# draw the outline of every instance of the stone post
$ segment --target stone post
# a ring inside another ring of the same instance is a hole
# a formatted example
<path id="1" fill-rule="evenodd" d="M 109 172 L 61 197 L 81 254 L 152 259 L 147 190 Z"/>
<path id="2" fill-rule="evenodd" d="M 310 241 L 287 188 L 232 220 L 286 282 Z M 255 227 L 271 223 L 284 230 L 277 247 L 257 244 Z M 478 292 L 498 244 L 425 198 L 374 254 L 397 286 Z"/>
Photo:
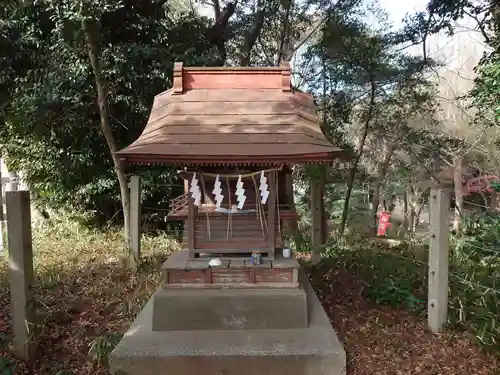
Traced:
<path id="1" fill-rule="evenodd" d="M 13 335 L 13 342 L 16 354 L 27 361 L 32 358 L 36 349 L 35 336 L 35 309 L 32 288 L 34 280 L 30 206 L 30 196 L 28 191 L 7 191 L 6 195 L 7 209 L 7 221 L 9 254 L 12 325 Z"/>
<path id="2" fill-rule="evenodd" d="M 0 167 L 0 252 L 4 249 L 5 245 L 5 198 L 3 185 L 4 185 L 2 177 L 2 171 Z"/>
<path id="3" fill-rule="evenodd" d="M 436 333 L 441 331 L 447 320 L 448 296 L 448 278 L 449 268 L 448 264 L 449 248 L 449 214 L 451 198 L 451 192 L 450 188 L 438 186 L 431 188 L 429 204 L 430 214 L 429 268 L 428 285 L 428 324 L 431 331 Z"/>
<path id="4" fill-rule="evenodd" d="M 19 187 L 18 184 L 18 177 L 17 173 L 8 171 L 7 167 L 3 158 L 0 157 L 0 252 L 5 246 L 6 239 L 5 236 L 6 231 L 5 224 L 5 214 L 6 210 L 5 193 L 7 191 L 17 191 Z"/>

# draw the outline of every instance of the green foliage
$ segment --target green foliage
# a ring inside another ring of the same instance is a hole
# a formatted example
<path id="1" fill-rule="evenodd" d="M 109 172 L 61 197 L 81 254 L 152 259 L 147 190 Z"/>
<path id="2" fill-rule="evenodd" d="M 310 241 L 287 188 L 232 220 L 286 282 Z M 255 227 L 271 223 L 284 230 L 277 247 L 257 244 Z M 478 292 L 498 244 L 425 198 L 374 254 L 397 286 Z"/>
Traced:
<path id="1" fill-rule="evenodd" d="M 452 238 L 452 250 L 450 254 L 450 266 L 449 323 L 453 326 L 466 329 L 485 347 L 496 350 L 500 347 L 500 262 L 500 218 L 496 216 L 484 216 L 464 221 L 464 234 L 458 238 Z M 325 263 L 343 264 L 346 269 L 354 271 L 366 286 L 366 295 L 375 302 L 408 309 L 420 313 L 424 313 L 427 305 L 427 250 L 425 244 L 403 244 L 393 247 L 356 236 L 352 238 L 345 237 L 334 239 L 325 253 Z"/>
<path id="2" fill-rule="evenodd" d="M 425 285 L 426 276 L 425 269 L 419 262 L 415 262 L 413 257 L 405 246 L 389 250 L 386 246 L 358 237 L 347 241 L 338 239 L 334 241 L 326 253 L 328 261 L 340 262 L 348 269 L 355 271 L 367 286 L 365 295 L 377 303 L 384 303 L 396 308 L 405 308 L 419 312 L 426 307 L 425 297 L 426 293 Z"/>
<path id="3" fill-rule="evenodd" d="M 474 86 L 470 93 L 473 105 L 478 109 L 476 116 L 477 121 L 486 125 L 498 125 L 500 120 L 500 101 L 498 93 L 500 92 L 500 16 L 500 5 L 497 1 L 483 0 L 472 1 L 464 0 L 429 0 L 427 7 L 428 15 L 420 14 L 421 23 L 428 35 L 444 29 L 453 34 L 455 22 L 466 16 L 472 18 L 476 23 L 475 27 L 481 34 L 483 41 L 492 49 L 485 54 L 475 69 L 477 75 Z"/>
<path id="4" fill-rule="evenodd" d="M 413 293 L 413 287 L 410 282 L 410 278 L 397 278 L 391 275 L 385 280 L 384 280 L 379 284 L 375 285 L 368 290 L 368 297 L 375 301 L 377 303 L 387 304 L 394 307 L 404 307 L 412 311 L 421 310 L 425 307 L 424 302 L 418 299 Z"/>
<path id="5" fill-rule="evenodd" d="M 0 357 L 0 375 L 14 375 L 16 367 L 14 363 L 8 358 L 2 357 Z"/>
<path id="6" fill-rule="evenodd" d="M 478 121 L 482 121 L 489 125 L 500 126 L 500 52 L 498 48 L 496 50 L 484 56 L 476 68 L 477 77 L 475 81 L 475 85 L 470 94 L 473 100 L 473 104 L 480 109 L 478 115 Z M 500 36 L 497 36 L 498 40 L 496 45 L 500 46 Z"/>
<path id="7" fill-rule="evenodd" d="M 106 365 L 110 354 L 121 338 L 121 334 L 114 333 L 110 332 L 105 332 L 100 336 L 93 340 L 89 347 L 89 355 L 94 365 Z"/>
<path id="8" fill-rule="evenodd" d="M 6 48 L 2 50 L 0 81 L 6 83 L 1 98 L 0 153 L 8 155 L 9 166 L 15 170 L 22 170 L 38 202 L 49 207 L 85 212 L 108 220 L 120 209 L 119 193 L 109 150 L 101 133 L 94 78 L 87 55 L 80 21 L 86 17 L 93 17 L 101 23 L 101 40 L 105 79 L 109 84 L 109 106 L 112 130 L 119 146 L 129 145 L 140 134 L 147 119 L 154 96 L 170 87 L 174 61 L 182 61 L 190 66 L 210 63 L 211 53 L 203 34 L 208 25 L 207 21 L 190 13 L 173 21 L 169 19 L 165 1 L 156 1 L 138 4 L 133 1 L 115 1 L 103 0 L 94 2 L 38 1 L 5 12 L 1 31 Z M 147 181 L 149 198 L 156 199 L 160 194 L 168 198 L 173 190 L 153 185 L 160 179 L 165 184 L 174 178 L 170 169 L 150 169 L 143 174 Z"/>
<path id="9" fill-rule="evenodd" d="M 451 271 L 457 275 L 451 288 L 452 310 L 454 321 L 471 329 L 475 335 L 483 344 L 500 348 L 500 228 L 500 217 L 496 215 L 484 215 L 468 218 L 463 221 L 463 234 L 459 237 L 453 239 L 454 246 L 450 262 Z"/>

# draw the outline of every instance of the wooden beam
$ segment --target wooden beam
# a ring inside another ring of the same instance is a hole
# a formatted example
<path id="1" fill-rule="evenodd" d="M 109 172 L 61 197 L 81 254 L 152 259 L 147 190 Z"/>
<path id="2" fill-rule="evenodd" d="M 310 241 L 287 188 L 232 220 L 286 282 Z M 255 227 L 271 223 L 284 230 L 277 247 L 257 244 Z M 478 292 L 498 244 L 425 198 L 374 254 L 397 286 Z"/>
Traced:
<path id="1" fill-rule="evenodd" d="M 276 178 L 277 172 L 272 172 L 268 174 L 268 179 L 269 197 L 267 202 L 268 210 L 268 218 L 267 216 L 268 224 L 268 240 L 269 258 L 273 260 L 275 255 L 276 239 L 276 234 L 277 206 L 276 187 L 277 183 Z"/>
<path id="2" fill-rule="evenodd" d="M 188 226 L 187 240 L 188 238 L 188 248 L 190 259 L 194 259 L 194 253 L 196 249 L 195 227 L 196 223 L 196 209 L 193 198 L 189 194 L 187 198 L 188 202 L 188 213 L 187 220 L 184 224 Z"/>
<path id="3" fill-rule="evenodd" d="M 137 272 L 141 259 L 141 216 L 142 211 L 141 198 L 141 182 L 139 176 L 132 176 L 130 183 L 130 247 L 133 257 L 133 270 Z"/>
<path id="4" fill-rule="evenodd" d="M 312 262 L 316 264 L 320 262 L 321 258 L 321 250 L 326 241 L 326 230 L 324 210 L 324 204 L 323 200 L 324 196 L 324 180 L 315 180 L 311 182 L 311 203 L 312 225 L 312 231 L 311 235 L 312 245 Z"/>
<path id="5" fill-rule="evenodd" d="M 431 180 L 423 179 L 417 183 L 416 182 L 415 187 L 422 189 L 433 188 L 437 188 L 448 189 L 452 187 L 453 187 L 453 181 L 443 180 L 438 181 L 436 180 Z"/>
<path id="6" fill-rule="evenodd" d="M 435 187 L 431 189 L 430 198 L 430 232 L 429 255 L 428 310 L 428 324 L 431 331 L 436 333 L 442 331 L 447 319 L 448 297 L 448 279 L 449 221 L 449 216 L 451 197 L 451 190 L 445 188 Z"/>

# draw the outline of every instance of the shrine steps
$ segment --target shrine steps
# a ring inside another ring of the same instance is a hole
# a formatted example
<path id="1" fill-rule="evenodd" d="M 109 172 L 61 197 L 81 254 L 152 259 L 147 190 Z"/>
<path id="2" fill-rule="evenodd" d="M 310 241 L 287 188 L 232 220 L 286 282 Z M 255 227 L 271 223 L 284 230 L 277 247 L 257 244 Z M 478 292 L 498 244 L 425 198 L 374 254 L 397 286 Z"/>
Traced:
<path id="1" fill-rule="evenodd" d="M 300 283 L 307 296 L 308 324 L 306 328 L 272 329 L 242 329 L 153 331 L 154 296 L 146 305 L 110 356 L 110 367 L 112 374 L 141 375 L 191 375 L 195 374 L 218 375 L 346 375 L 346 358 L 344 349 L 331 325 L 330 321 L 305 274 L 300 270 L 299 275 Z M 231 291 L 237 293 L 242 291 L 235 289 Z"/>

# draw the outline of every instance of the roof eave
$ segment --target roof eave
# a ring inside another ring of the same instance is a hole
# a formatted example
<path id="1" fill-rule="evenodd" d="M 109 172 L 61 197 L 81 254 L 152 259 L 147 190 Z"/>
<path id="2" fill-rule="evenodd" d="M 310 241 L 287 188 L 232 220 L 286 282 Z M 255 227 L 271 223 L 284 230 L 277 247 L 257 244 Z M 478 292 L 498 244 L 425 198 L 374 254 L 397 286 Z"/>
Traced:
<path id="1" fill-rule="evenodd" d="M 273 164 L 278 165 L 283 164 L 287 165 L 298 164 L 329 163 L 338 159 L 345 159 L 344 150 L 337 150 L 313 154 L 281 155 L 238 156 L 233 155 L 223 156 L 198 155 L 194 156 L 164 155 L 124 153 L 116 153 L 120 160 L 126 164 L 162 164 L 185 165 L 241 165 L 264 164 Z"/>

